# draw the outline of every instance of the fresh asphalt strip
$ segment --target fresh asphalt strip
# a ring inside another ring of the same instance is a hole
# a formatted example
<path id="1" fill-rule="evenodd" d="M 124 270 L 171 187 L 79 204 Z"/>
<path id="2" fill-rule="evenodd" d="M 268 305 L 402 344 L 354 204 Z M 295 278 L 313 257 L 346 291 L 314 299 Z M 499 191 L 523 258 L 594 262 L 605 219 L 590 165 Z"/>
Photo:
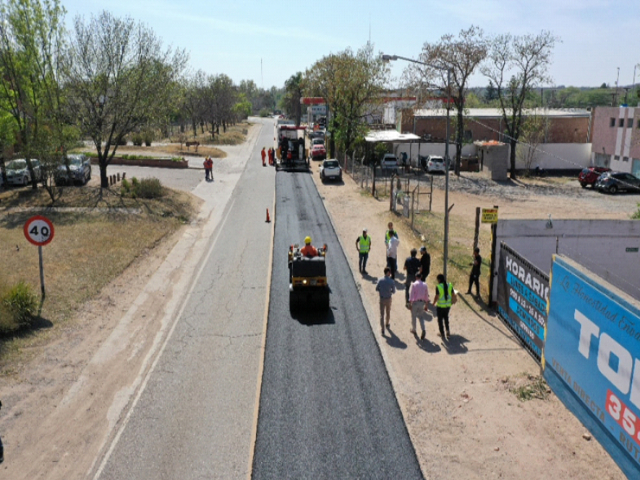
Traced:
<path id="1" fill-rule="evenodd" d="M 360 298 L 354 279 L 323 204 L 310 174 L 279 172 L 276 177 L 276 210 L 272 278 L 266 345 L 252 477 L 256 479 L 312 478 L 423 479 L 422 474 L 388 375 Z M 291 313 L 289 308 L 287 250 L 291 244 L 301 242 L 309 234 L 315 245 L 327 244 L 327 274 L 331 292 L 331 309 L 327 312 Z"/>

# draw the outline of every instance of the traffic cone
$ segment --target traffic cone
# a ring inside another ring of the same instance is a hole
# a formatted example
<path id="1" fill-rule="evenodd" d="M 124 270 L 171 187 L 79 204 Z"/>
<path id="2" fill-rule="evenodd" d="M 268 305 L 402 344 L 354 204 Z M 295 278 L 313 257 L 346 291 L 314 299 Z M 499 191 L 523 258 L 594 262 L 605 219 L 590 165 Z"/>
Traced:
<path id="1" fill-rule="evenodd" d="M 271 222 L 269 213 L 269 209 L 267 207 L 266 212 L 266 223 L 270 223 Z"/>

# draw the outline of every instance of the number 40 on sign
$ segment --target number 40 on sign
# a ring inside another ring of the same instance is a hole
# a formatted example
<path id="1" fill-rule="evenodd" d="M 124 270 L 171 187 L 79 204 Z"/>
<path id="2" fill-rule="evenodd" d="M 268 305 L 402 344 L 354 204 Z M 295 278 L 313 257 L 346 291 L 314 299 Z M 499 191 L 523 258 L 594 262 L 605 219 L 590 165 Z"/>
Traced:
<path id="1" fill-rule="evenodd" d="M 45 297 L 45 289 L 43 267 L 42 246 L 49 244 L 53 240 L 54 234 L 54 228 L 53 224 L 50 220 L 43 216 L 38 215 L 30 218 L 24 225 L 24 233 L 27 240 L 38 247 L 41 285 L 41 290 L 43 298 Z"/>

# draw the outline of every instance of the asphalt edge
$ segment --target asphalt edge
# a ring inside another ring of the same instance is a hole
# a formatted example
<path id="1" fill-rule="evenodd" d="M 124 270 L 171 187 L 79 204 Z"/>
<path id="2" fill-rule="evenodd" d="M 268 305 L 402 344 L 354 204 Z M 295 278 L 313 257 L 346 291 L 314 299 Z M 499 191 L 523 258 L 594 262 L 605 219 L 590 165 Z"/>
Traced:
<path id="1" fill-rule="evenodd" d="M 265 307 L 263 325 L 263 329 L 262 354 L 258 368 L 256 396 L 254 411 L 254 419 L 250 444 L 250 450 L 247 477 L 250 480 L 252 477 L 256 442 L 260 407 L 261 389 L 263 383 L 264 365 L 266 350 L 267 330 L 270 305 L 270 295 L 272 280 L 273 258 L 275 232 L 276 214 L 276 193 L 275 191 L 276 183 L 274 179 L 274 193 L 272 207 L 271 238 L 268 268 L 267 278 Z"/>
<path id="2" fill-rule="evenodd" d="M 357 287 L 359 297 L 367 315 L 373 336 L 374 336 L 378 350 L 383 360 L 384 366 L 393 390 L 396 403 L 403 419 L 403 425 L 409 439 L 419 468 L 423 478 L 428 478 L 423 470 L 414 445 L 413 440 L 407 425 L 407 418 L 404 411 L 399 402 L 397 396 L 398 393 L 395 386 L 399 381 L 391 365 L 388 356 L 382 347 L 378 336 L 375 332 L 378 327 L 371 322 L 377 317 L 373 308 L 363 295 L 362 284 L 356 277 L 354 267 L 347 254 L 345 247 L 336 227 L 333 217 L 327 208 L 324 199 L 321 195 L 314 180 L 312 179 L 316 194 L 319 197 L 340 245 L 342 249 L 352 276 Z M 314 175 L 313 170 L 310 175 Z"/>

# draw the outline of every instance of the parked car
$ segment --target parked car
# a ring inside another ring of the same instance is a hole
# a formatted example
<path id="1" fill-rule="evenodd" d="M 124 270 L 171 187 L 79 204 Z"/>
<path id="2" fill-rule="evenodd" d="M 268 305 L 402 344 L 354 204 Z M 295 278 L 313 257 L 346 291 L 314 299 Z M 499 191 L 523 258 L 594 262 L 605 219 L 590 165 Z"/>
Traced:
<path id="1" fill-rule="evenodd" d="M 317 138 L 313 138 L 311 144 L 312 146 L 317 145 L 323 145 L 324 147 L 324 138 L 316 137 Z"/>
<path id="2" fill-rule="evenodd" d="M 589 167 L 584 169 L 579 173 L 578 179 L 582 188 L 586 188 L 588 186 L 594 187 L 595 184 L 601 174 L 612 171 L 611 169 L 604 167 Z"/>
<path id="3" fill-rule="evenodd" d="M 640 179 L 629 173 L 617 172 L 605 172 L 599 177 L 594 186 L 598 190 L 600 191 L 614 194 L 620 191 L 640 192 Z"/>
<path id="4" fill-rule="evenodd" d="M 311 150 L 311 151 L 310 155 L 312 160 L 322 160 L 326 159 L 326 150 L 324 146 L 325 145 L 314 145 Z"/>
<path id="5" fill-rule="evenodd" d="M 398 174 L 398 162 L 396 157 L 394 154 L 386 153 L 381 161 L 381 167 L 383 172 L 388 172 Z"/>
<path id="6" fill-rule="evenodd" d="M 83 185 L 87 183 L 91 178 L 92 173 L 90 159 L 83 154 L 79 154 L 75 155 L 68 155 L 69 165 L 69 171 L 68 173 L 66 164 L 63 164 L 58 167 L 55 173 L 55 184 L 58 185 L 77 183 Z M 71 176 L 69 179 L 69 172 Z"/>
<path id="7" fill-rule="evenodd" d="M 342 170 L 340 166 L 338 161 L 334 159 L 328 159 L 323 161 L 319 169 L 320 177 L 323 182 L 329 179 L 337 179 L 338 181 L 342 181 Z"/>
<path id="8" fill-rule="evenodd" d="M 323 130 L 311 130 L 313 131 L 309 131 L 307 135 L 310 139 L 317 139 L 315 138 L 323 139 L 324 141 L 325 135 L 325 131 Z"/>
<path id="9" fill-rule="evenodd" d="M 434 155 L 427 156 L 426 167 L 426 172 L 431 173 L 438 172 L 445 173 L 446 171 L 445 163 L 443 157 Z"/>
<path id="10" fill-rule="evenodd" d="M 26 185 L 30 183 L 32 179 L 25 159 L 17 159 L 9 162 L 5 166 L 7 177 L 7 183 L 10 185 Z M 36 180 L 40 180 L 40 165 L 39 161 L 35 159 L 31 159 L 31 162 Z"/>

